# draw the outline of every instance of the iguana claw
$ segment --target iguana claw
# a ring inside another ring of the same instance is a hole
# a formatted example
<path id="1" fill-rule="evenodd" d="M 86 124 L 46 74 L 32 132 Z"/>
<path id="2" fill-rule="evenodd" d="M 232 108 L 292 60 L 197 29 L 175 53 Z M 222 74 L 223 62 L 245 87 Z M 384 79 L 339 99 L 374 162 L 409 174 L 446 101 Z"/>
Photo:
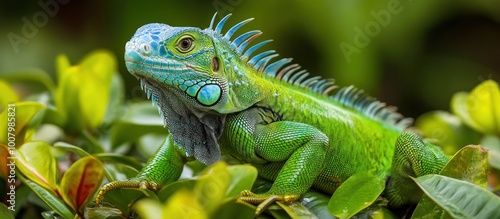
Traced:
<path id="1" fill-rule="evenodd" d="M 246 202 L 252 204 L 258 204 L 258 205 L 255 212 L 255 217 L 256 217 L 262 213 L 266 208 L 274 202 L 282 202 L 286 204 L 288 204 L 299 199 L 299 195 L 285 195 L 263 194 L 256 194 L 248 190 L 245 190 L 241 192 L 239 198 L 238 196 L 238 201 L 241 201 Z"/>
<path id="2" fill-rule="evenodd" d="M 104 195 L 109 191 L 120 188 L 136 188 L 145 189 L 149 190 L 154 191 L 158 190 L 160 187 L 157 183 L 144 180 L 140 181 L 136 180 L 129 180 L 125 181 L 118 181 L 110 182 L 105 185 L 102 187 L 97 195 L 96 200 L 96 206 L 100 206 L 101 203 L 104 198 Z"/>

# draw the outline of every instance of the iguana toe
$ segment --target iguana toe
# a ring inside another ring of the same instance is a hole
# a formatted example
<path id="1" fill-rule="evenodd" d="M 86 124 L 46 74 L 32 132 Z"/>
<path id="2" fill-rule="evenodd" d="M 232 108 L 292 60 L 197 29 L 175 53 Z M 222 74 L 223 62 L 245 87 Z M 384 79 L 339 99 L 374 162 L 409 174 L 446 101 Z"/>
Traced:
<path id="1" fill-rule="evenodd" d="M 132 180 L 120 181 L 116 181 L 110 182 L 105 185 L 102 187 L 97 195 L 96 200 L 96 205 L 98 206 L 101 204 L 105 194 L 110 191 L 115 189 L 122 188 L 136 188 L 145 189 L 153 191 L 157 191 L 160 187 L 157 183 L 145 180 L 130 179 Z"/>
<path id="2" fill-rule="evenodd" d="M 241 201 L 246 202 L 252 204 L 258 204 L 257 208 L 256 209 L 255 214 L 256 218 L 259 215 L 270 205 L 275 202 L 281 202 L 286 204 L 290 204 L 290 203 L 299 199 L 299 195 L 287 195 L 265 194 L 256 194 L 248 190 L 245 190 L 240 193 L 240 195 L 237 201 Z"/>

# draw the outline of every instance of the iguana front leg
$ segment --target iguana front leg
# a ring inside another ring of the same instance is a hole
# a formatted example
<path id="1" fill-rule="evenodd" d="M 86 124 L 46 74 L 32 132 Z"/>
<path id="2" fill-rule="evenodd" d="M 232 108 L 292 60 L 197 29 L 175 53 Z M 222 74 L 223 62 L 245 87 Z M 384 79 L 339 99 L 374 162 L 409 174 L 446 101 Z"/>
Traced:
<path id="1" fill-rule="evenodd" d="M 249 191 L 243 191 L 238 200 L 254 204 L 261 204 L 257 207 L 256 215 L 260 214 L 268 205 L 275 201 L 279 201 L 288 203 L 296 200 L 310 188 L 322 169 L 328 147 L 328 137 L 317 129 L 309 125 L 301 123 L 289 121 L 277 121 L 273 122 L 265 121 L 270 116 L 261 110 L 256 109 L 252 109 L 233 116 L 229 117 L 226 126 L 227 131 L 222 140 L 228 146 L 227 150 L 239 157 L 252 163 L 258 168 L 260 175 L 274 181 L 273 185 L 269 191 L 263 194 L 255 194 Z"/>
<path id="2" fill-rule="evenodd" d="M 114 189 L 123 188 L 140 188 L 154 191 L 169 183 L 176 181 L 180 176 L 182 172 L 184 164 L 188 161 L 184 151 L 174 144 L 171 134 L 166 139 L 153 156 L 146 164 L 136 177 L 128 180 L 111 182 L 102 187 L 96 198 L 96 205 L 99 205 L 102 201 L 106 192 Z"/>

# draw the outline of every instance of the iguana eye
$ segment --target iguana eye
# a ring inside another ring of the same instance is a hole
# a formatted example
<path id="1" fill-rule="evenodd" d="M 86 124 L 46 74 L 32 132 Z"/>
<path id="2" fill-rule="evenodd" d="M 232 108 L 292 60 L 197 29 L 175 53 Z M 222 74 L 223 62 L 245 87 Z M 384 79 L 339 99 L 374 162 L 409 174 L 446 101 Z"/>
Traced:
<path id="1" fill-rule="evenodd" d="M 185 36 L 187 37 L 182 38 L 177 45 L 178 50 L 181 52 L 187 52 L 192 49 L 193 45 L 193 41 L 194 41 L 192 37 L 189 36 Z"/>

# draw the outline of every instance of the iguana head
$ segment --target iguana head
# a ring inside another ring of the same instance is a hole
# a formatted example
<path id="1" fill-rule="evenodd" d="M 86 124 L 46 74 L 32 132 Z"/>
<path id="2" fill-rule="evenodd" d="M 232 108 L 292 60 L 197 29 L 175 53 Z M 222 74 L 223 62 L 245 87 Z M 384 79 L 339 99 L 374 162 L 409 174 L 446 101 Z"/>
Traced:
<path id="1" fill-rule="evenodd" d="M 235 46 L 230 44 L 238 40 L 240 44 L 244 39 L 247 44 L 261 33 L 254 31 L 246 35 L 245 39 L 239 38 L 229 42 L 230 35 L 245 23 L 241 23 L 232 28 L 224 36 L 219 32 L 228 16 L 214 28 L 210 27 L 204 30 L 193 27 L 172 27 L 168 25 L 156 23 L 144 25 L 138 29 L 130 41 L 125 44 L 125 60 L 128 71 L 140 80 L 141 86 L 152 100 L 153 104 L 157 104 L 166 124 L 176 143 L 184 149 L 189 156 L 193 156 L 204 164 L 209 164 L 220 158 L 220 152 L 217 141 L 222 132 L 225 115 L 229 113 L 241 111 L 251 106 L 260 100 L 260 95 L 253 85 L 257 82 L 248 79 L 246 68 L 255 70 L 242 59 Z"/>

